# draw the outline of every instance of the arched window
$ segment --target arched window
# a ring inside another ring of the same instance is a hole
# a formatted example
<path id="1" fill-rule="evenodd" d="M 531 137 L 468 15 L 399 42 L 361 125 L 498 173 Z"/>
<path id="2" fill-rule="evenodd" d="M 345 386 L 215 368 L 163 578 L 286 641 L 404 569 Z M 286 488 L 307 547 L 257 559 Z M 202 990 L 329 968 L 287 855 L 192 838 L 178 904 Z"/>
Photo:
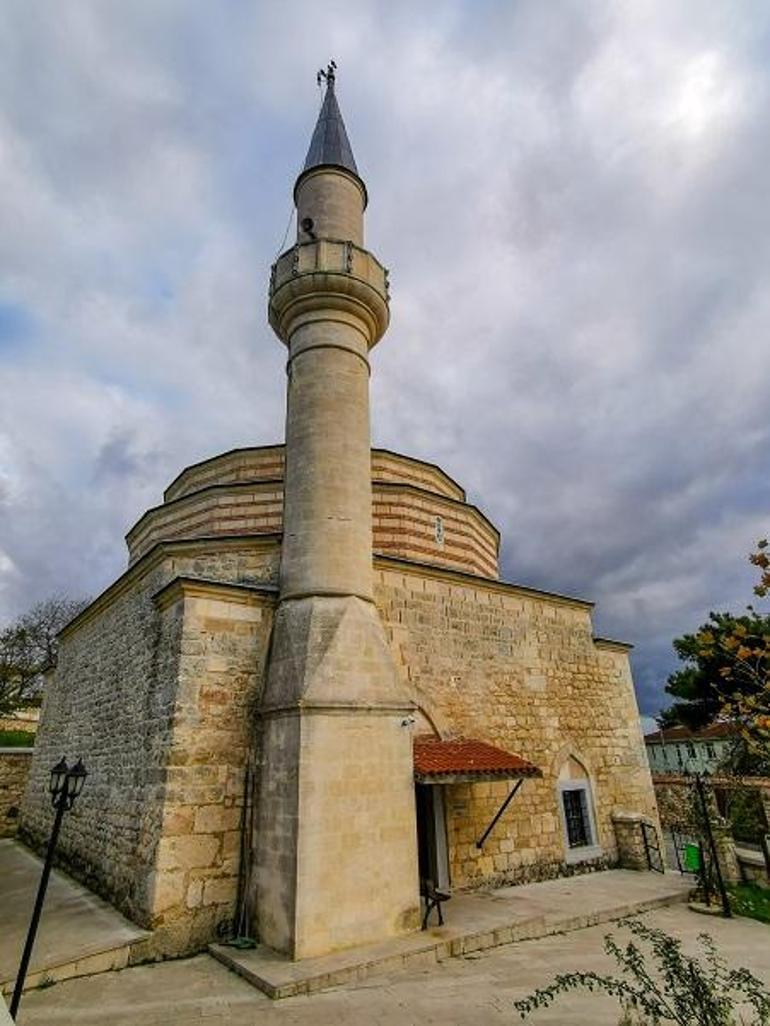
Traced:
<path id="1" fill-rule="evenodd" d="M 558 797 L 565 842 L 565 858 L 569 864 L 593 859 L 602 854 L 596 829 L 592 791 L 587 771 L 580 761 L 571 755 L 563 764 L 558 777 Z"/>

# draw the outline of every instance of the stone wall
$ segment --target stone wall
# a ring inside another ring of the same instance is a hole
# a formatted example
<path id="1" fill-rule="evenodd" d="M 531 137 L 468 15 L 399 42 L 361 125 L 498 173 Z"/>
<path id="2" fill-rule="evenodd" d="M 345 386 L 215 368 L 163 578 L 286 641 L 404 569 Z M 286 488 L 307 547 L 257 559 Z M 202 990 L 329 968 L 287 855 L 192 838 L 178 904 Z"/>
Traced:
<path id="1" fill-rule="evenodd" d="M 736 846 L 735 854 L 741 879 L 747 882 L 755 882 L 765 886 L 770 885 L 770 871 L 764 855 L 760 850 L 760 852 Z M 770 834 L 766 842 L 770 847 Z"/>
<path id="2" fill-rule="evenodd" d="M 261 694 L 275 599 L 279 548 L 256 538 L 162 544 L 143 558 L 64 632 L 56 674 L 48 688 L 23 813 L 23 836 L 38 848 L 46 841 L 52 815 L 47 794 L 48 770 L 61 754 L 85 760 L 90 774 L 81 798 L 63 824 L 60 852 L 69 871 L 109 899 L 139 924 L 154 928 L 157 952 L 178 954 L 199 948 L 236 915 L 245 766 L 261 763 L 254 711 Z M 450 785 L 445 791 L 452 886 L 464 887 L 530 880 L 617 864 L 618 852 L 611 816 L 622 809 L 656 820 L 656 810 L 631 682 L 626 647 L 592 639 L 589 604 L 456 573 L 378 557 L 375 561 L 376 597 L 393 657 L 421 712 L 420 722 L 440 735 L 478 737 L 528 758 L 543 771 L 543 778 L 527 780 L 481 849 L 475 846 L 512 786 L 508 781 Z M 580 760 L 590 779 L 599 844 L 588 863 L 567 864 L 557 785 L 560 769 L 569 758 Z M 354 791 L 361 781 L 344 781 Z"/>
<path id="3" fill-rule="evenodd" d="M 648 852 L 643 831 L 644 825 L 651 825 L 655 831 L 648 837 L 648 845 L 660 853 L 660 862 L 664 861 L 663 840 L 656 824 L 651 824 L 647 817 L 637 813 L 618 811 L 612 815 L 618 853 L 618 865 L 623 868 L 641 871 L 650 868 L 648 858 L 657 859 L 657 854 L 653 849 Z"/>
<path id="4" fill-rule="evenodd" d="M 20 809 L 32 760 L 33 749 L 21 748 L 0 748 L 0 838 L 15 836 L 18 826 Z"/>
<path id="5" fill-rule="evenodd" d="M 653 778 L 661 825 L 666 829 L 676 829 L 686 831 L 692 826 L 692 803 L 690 794 L 693 782 L 683 777 L 672 776 L 666 778 L 656 775 Z"/>
<path id="6" fill-rule="evenodd" d="M 543 778 L 526 780 L 481 850 L 475 846 L 513 784 L 496 781 L 447 787 L 448 843 L 452 884 L 461 887 L 497 881 L 518 882 L 617 863 L 618 855 L 612 813 L 621 810 L 639 813 L 657 824 L 656 806 L 629 668 L 627 646 L 592 639 L 591 604 L 455 574 L 378 559 L 376 566 L 376 596 L 392 649 L 424 718 L 439 736 L 461 735 L 482 739 L 526 758 L 542 770 Z M 559 773 L 569 756 L 579 760 L 590 778 L 599 846 L 589 864 L 568 865 L 556 784 Z"/>
<path id="7" fill-rule="evenodd" d="M 63 823 L 59 851 L 67 870 L 104 896 L 140 925 L 163 928 L 157 936 L 174 933 L 177 952 L 194 943 L 202 920 L 208 923 L 231 907 L 237 858 L 233 839 L 250 721 L 246 710 L 257 688 L 269 624 L 249 614 L 247 630 L 243 630 L 241 590 L 214 611 L 182 594 L 173 603 L 161 589 L 184 575 L 249 585 L 273 585 L 277 571 L 277 549 L 248 540 L 199 546 L 183 544 L 162 546 L 121 578 L 63 633 L 56 672 L 46 691 L 36 747 L 22 814 L 21 836 L 35 847 L 42 847 L 50 827 L 51 812 L 47 792 L 49 767 L 64 753 L 70 758 L 82 757 L 90 773 L 82 795 Z M 185 939 L 175 925 L 181 910 L 197 904 L 206 911 L 187 918 Z M 209 881 L 228 879 L 227 886 Z"/>
<path id="8" fill-rule="evenodd" d="M 693 802 L 692 796 L 693 778 L 677 774 L 654 774 L 653 781 L 662 825 L 667 828 L 686 830 L 691 825 Z M 770 777 L 746 777 L 739 780 L 729 777 L 714 775 L 708 777 L 708 791 L 729 791 L 737 786 L 758 790 L 763 805 L 767 822 L 770 826 Z"/>
<path id="9" fill-rule="evenodd" d="M 176 580 L 159 598 L 165 630 L 179 640 L 176 700 L 156 861 L 150 879 L 151 924 L 156 930 L 156 949 L 170 953 L 195 950 L 213 937 L 218 926 L 231 926 L 237 914 L 245 773 L 248 762 L 258 763 L 255 705 L 262 688 L 275 598 L 235 586 L 202 584 L 192 580 Z"/>
<path id="10" fill-rule="evenodd" d="M 707 778 L 705 794 L 710 813 L 711 825 L 724 880 L 730 884 L 742 879 L 762 879 L 766 877 L 764 856 L 760 854 L 743 851 L 733 839 L 731 826 L 719 813 L 720 802 L 719 791 L 723 797 L 736 788 L 756 790 L 762 802 L 767 823 L 770 824 L 770 778 L 750 777 L 739 779 L 715 775 Z M 683 835 L 696 836 L 700 833 L 701 807 L 696 795 L 692 777 L 672 774 L 656 774 L 653 778 L 662 827 L 670 831 L 677 831 Z"/>
<path id="11" fill-rule="evenodd" d="M 158 827 L 156 811 L 163 793 L 164 747 L 168 741 L 174 685 L 172 675 L 159 678 L 156 655 L 159 636 L 158 615 L 151 597 L 169 573 L 165 565 L 160 565 L 95 615 L 81 620 L 80 626 L 66 633 L 61 642 L 55 675 L 46 688 L 34 759 L 23 810 L 21 836 L 40 849 L 49 831 L 53 814 L 47 794 L 49 768 L 64 754 L 70 762 L 81 755 L 90 773 L 80 799 L 63 821 L 58 850 L 69 871 L 109 899 L 143 926 L 147 923 L 147 878 Z"/>

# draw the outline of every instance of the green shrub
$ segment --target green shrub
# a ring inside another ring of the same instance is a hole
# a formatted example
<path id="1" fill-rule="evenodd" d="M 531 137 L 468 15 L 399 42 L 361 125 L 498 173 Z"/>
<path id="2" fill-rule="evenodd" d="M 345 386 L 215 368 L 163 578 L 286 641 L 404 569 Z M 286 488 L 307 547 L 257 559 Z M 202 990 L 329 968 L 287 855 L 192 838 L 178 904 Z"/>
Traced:
<path id="1" fill-rule="evenodd" d="M 35 740 L 35 734 L 31 732 L 23 730 L 0 730 L 0 747 L 33 747 Z"/>
<path id="2" fill-rule="evenodd" d="M 752 918 L 765 923 L 770 923 L 770 890 L 755 883 L 743 883 L 734 885 L 729 888 L 731 909 L 737 915 Z"/>
<path id="3" fill-rule="evenodd" d="M 701 958 L 684 955 L 680 941 L 638 919 L 628 919 L 623 924 L 633 936 L 623 949 L 610 934 L 604 938 L 605 949 L 614 959 L 621 971 L 621 977 L 579 972 L 559 974 L 552 984 L 513 1004 L 523 1018 L 536 1009 L 549 1006 L 559 994 L 582 988 L 601 991 L 617 999 L 623 1010 L 622 1023 L 656 1025 L 673 1022 L 679 1026 L 734 1026 L 739 1022 L 749 1026 L 767 1026 L 770 1022 L 770 995 L 759 980 L 746 969 L 729 969 L 718 954 L 713 941 L 707 934 L 698 935 L 703 951 Z M 740 1005 L 753 1009 L 754 1017 L 737 1019 L 736 1008 Z M 646 951 L 636 943 L 636 938 L 650 948 Z"/>

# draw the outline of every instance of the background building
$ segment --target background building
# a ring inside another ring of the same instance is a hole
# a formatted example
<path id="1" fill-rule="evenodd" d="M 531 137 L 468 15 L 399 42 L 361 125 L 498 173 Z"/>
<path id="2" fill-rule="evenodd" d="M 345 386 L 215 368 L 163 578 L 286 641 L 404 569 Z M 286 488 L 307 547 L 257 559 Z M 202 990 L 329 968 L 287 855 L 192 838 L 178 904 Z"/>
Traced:
<path id="1" fill-rule="evenodd" d="M 736 739 L 737 730 L 729 724 L 718 723 L 694 732 L 683 726 L 676 726 L 649 733 L 644 738 L 651 770 L 655 774 L 661 773 L 704 772 L 713 773 L 723 763 Z"/>

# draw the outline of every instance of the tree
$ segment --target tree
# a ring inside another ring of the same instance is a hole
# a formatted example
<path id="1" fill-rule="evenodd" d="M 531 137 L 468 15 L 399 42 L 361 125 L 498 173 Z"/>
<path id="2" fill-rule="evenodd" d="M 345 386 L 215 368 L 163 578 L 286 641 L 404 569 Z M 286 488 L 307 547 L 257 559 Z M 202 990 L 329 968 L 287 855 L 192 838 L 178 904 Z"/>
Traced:
<path id="1" fill-rule="evenodd" d="M 679 722 L 695 730 L 720 718 L 735 722 L 740 728 L 742 738 L 751 749 L 763 756 L 767 754 L 770 741 L 770 616 L 748 605 L 745 614 L 736 616 L 730 613 L 710 613 L 708 621 L 694 634 L 685 635 L 673 641 L 676 653 L 686 666 L 668 677 L 666 692 L 680 699 L 661 714 L 661 726 L 669 726 Z M 762 599 L 770 593 L 770 558 L 767 554 L 768 540 L 762 539 L 748 560 L 760 569 L 760 580 L 753 590 Z"/>
<path id="2" fill-rule="evenodd" d="M 755 647 L 764 650 L 764 638 L 770 639 L 770 616 L 763 616 L 752 610 L 743 615 L 711 612 L 708 621 L 700 626 L 696 632 L 674 639 L 673 646 L 678 657 L 685 663 L 685 667 L 671 674 L 664 690 L 677 699 L 660 717 L 662 727 L 681 723 L 694 731 L 715 721 L 725 706 L 739 692 L 750 696 L 762 687 L 748 661 Z"/>
<path id="3" fill-rule="evenodd" d="M 0 631 L 0 715 L 8 715 L 23 705 L 32 703 L 41 693 L 43 672 L 55 663 L 58 647 L 58 632 L 88 604 L 89 599 L 75 599 L 59 594 L 38 603 L 16 620 Z"/>

